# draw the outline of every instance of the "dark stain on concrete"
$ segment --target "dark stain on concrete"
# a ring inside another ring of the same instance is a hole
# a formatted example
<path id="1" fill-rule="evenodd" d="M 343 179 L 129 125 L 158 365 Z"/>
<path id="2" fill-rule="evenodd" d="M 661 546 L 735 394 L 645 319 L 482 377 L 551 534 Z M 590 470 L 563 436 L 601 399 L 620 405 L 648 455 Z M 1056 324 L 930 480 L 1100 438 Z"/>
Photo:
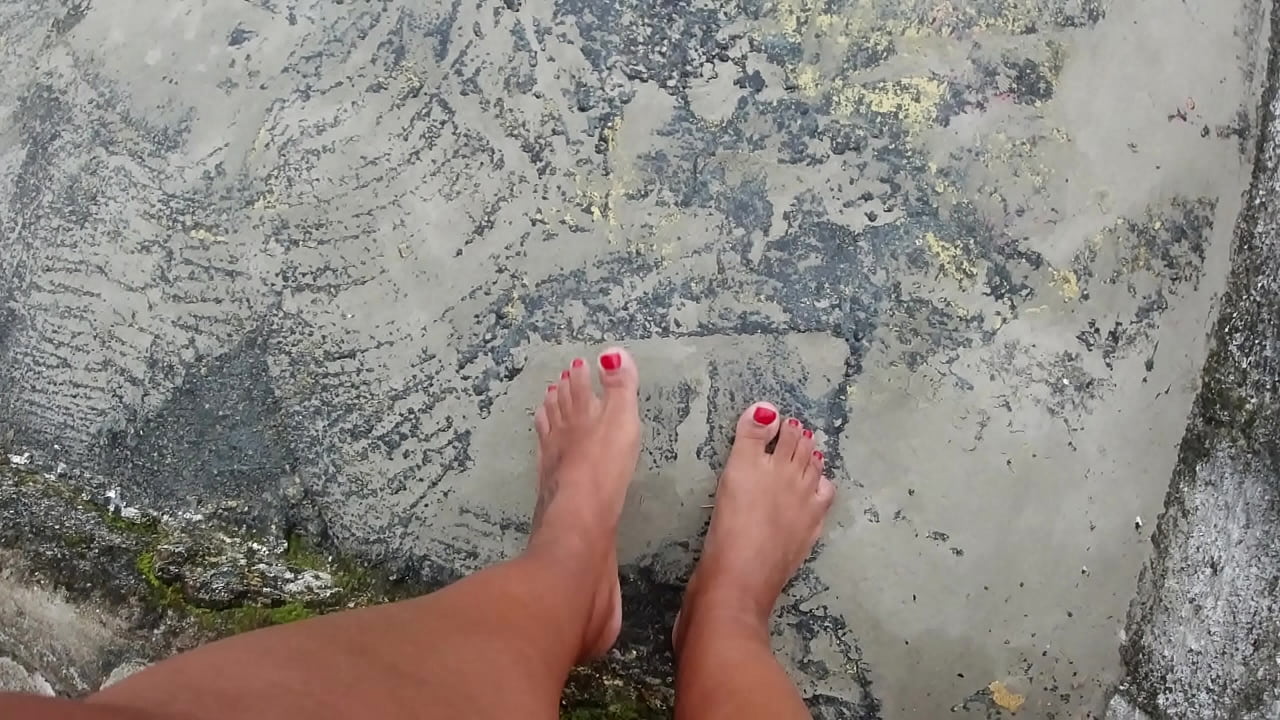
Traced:
<path id="1" fill-rule="evenodd" d="M 92 2 L 88 0 L 64 0 L 63 5 L 66 9 L 63 15 L 55 20 L 52 27 L 54 33 L 61 35 L 65 34 L 75 28 L 85 17 L 92 8 Z"/>
<path id="2" fill-rule="evenodd" d="M 715 37 L 727 19 L 726 10 L 679 3 L 655 5 L 644 0 L 557 0 L 557 17 L 572 15 L 583 40 L 581 50 L 590 63 L 601 72 L 616 68 L 630 79 L 656 83 L 669 91 L 686 86 L 700 65 L 716 55 L 720 49 Z"/>
<path id="3" fill-rule="evenodd" d="M 154 372 L 176 372 L 176 389 L 153 410 L 135 410 L 137 417 L 120 417 L 113 427 L 105 428 L 100 441 L 101 471 L 108 476 L 125 479 L 130 485 L 122 489 L 151 506 L 176 510 L 195 510 L 198 504 L 253 501 L 245 516 L 259 523 L 278 523 L 285 512 L 281 483 L 296 466 L 278 400 L 270 379 L 265 336 L 256 329 L 227 353 L 199 360 L 184 368 L 151 368 Z M 122 403 L 122 407 L 138 407 L 130 403 Z"/>
<path id="4" fill-rule="evenodd" d="M 11 298 L 0 298 L 0 377 L 2 375 L 5 362 L 13 348 L 11 341 L 18 329 L 20 319 L 18 311 Z M 3 421 L 0 421 L 0 426 L 3 426 Z"/>
<path id="5" fill-rule="evenodd" d="M 24 153 L 19 169 L 14 175 L 13 203 L 21 212 L 35 212 L 41 196 L 53 186 L 52 176 L 56 163 L 56 152 L 64 130 L 70 121 L 71 110 L 61 93 L 50 84 L 37 84 L 20 98 L 14 120 L 21 134 Z"/>
<path id="6" fill-rule="evenodd" d="M 238 25 L 229 33 L 227 43 L 229 47 L 238 47 L 248 42 L 258 35 L 256 32 L 241 25 Z"/>
<path id="7" fill-rule="evenodd" d="M 642 458 L 647 459 L 650 470 L 657 470 L 671 465 L 679 458 L 677 445 L 679 428 L 691 413 L 691 404 L 697 391 L 689 382 L 681 380 L 670 386 L 659 387 L 641 399 L 641 408 L 646 435 L 642 444 Z"/>

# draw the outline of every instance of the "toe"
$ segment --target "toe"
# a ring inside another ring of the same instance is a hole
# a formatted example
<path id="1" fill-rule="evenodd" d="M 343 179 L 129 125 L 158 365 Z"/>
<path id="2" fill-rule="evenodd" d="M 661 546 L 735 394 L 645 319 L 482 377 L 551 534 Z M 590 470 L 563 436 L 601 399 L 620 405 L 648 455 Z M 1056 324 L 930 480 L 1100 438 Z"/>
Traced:
<path id="1" fill-rule="evenodd" d="M 580 414 L 584 412 L 594 412 L 597 400 L 591 384 L 591 376 L 585 360 L 581 358 L 574 358 L 569 369 L 561 376 L 567 379 L 575 412 Z"/>
<path id="2" fill-rule="evenodd" d="M 639 382 L 638 369 L 633 357 L 625 349 L 618 347 L 610 347 L 602 352 L 597 359 L 600 370 L 600 381 L 603 388 L 605 405 L 612 411 L 627 411 L 634 412 L 637 406 L 637 395 Z"/>
<path id="3" fill-rule="evenodd" d="M 791 417 L 782 423 L 773 455 L 775 461 L 783 463 L 790 463 L 799 444 L 804 430 L 803 426 L 797 418 Z"/>
<path id="4" fill-rule="evenodd" d="M 792 467 L 797 471 L 797 475 L 808 472 L 807 466 L 813 463 L 816 444 L 816 439 L 812 430 L 804 429 L 799 434 L 794 453 L 790 460 Z"/>
<path id="5" fill-rule="evenodd" d="M 736 427 L 736 432 L 730 458 L 744 454 L 753 455 L 764 455 L 766 446 L 777 433 L 780 420 L 776 407 L 768 402 L 757 402 L 748 407 L 740 417 Z"/>
<path id="6" fill-rule="evenodd" d="M 818 487 L 815 494 L 816 498 L 820 505 L 824 514 L 831 506 L 835 498 L 836 490 L 834 483 L 829 479 L 825 477 L 820 477 L 818 481 Z"/>
<path id="7" fill-rule="evenodd" d="M 825 459 L 822 451 L 811 450 L 808 463 L 804 472 L 804 485 L 819 495 L 824 491 L 824 481 L 830 490 L 834 493 L 834 487 L 823 476 L 825 465 Z"/>
<path id="8" fill-rule="evenodd" d="M 559 400 L 559 387 L 555 383 L 547 386 L 544 396 L 544 400 L 542 408 L 547 418 L 549 430 L 553 430 L 563 425 L 564 421 L 560 411 Z"/>
<path id="9" fill-rule="evenodd" d="M 535 412 L 534 419 L 535 429 L 540 442 L 544 442 L 547 438 L 551 431 L 551 427 L 546 405 L 539 405 Z"/>
<path id="10" fill-rule="evenodd" d="M 817 492 L 820 488 L 820 483 L 825 465 L 825 459 L 823 453 L 810 447 L 807 453 L 803 475 L 803 485 L 811 491 Z"/>
<path id="11" fill-rule="evenodd" d="M 565 422 L 569 422 L 573 416 L 573 412 L 577 399 L 573 390 L 569 371 L 565 370 L 561 374 L 557 387 L 556 394 L 561 416 Z"/>

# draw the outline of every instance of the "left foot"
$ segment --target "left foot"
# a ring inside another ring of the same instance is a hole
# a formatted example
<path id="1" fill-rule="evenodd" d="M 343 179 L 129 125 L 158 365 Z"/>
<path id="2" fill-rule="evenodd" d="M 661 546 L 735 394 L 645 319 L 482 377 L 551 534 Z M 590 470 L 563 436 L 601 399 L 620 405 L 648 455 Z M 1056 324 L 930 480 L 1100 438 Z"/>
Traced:
<path id="1" fill-rule="evenodd" d="M 530 543 L 572 543 L 576 548 L 603 552 L 601 579 L 593 599 L 591 616 L 584 642 L 583 659 L 603 656 L 615 642 L 621 627 L 621 603 L 616 554 L 616 532 L 625 496 L 638 460 L 641 428 L 637 404 L 638 375 L 635 362 L 625 350 L 611 347 L 598 357 L 603 394 L 597 395 L 592 387 L 591 372 L 583 358 L 574 359 L 557 384 L 548 386 L 545 399 L 534 415 L 539 442 L 538 497 Z"/>

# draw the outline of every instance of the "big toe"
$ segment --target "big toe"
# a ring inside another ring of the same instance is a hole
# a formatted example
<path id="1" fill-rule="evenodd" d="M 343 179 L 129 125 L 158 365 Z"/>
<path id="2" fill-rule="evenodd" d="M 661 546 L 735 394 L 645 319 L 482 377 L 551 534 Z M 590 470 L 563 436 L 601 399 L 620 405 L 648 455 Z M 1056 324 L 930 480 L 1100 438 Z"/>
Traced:
<path id="1" fill-rule="evenodd" d="M 623 411 L 635 412 L 637 405 L 637 397 L 639 382 L 638 368 L 634 359 L 625 349 L 618 347 L 610 347 L 602 352 L 597 359 L 600 370 L 600 381 L 603 389 L 605 406 L 612 412 Z"/>
<path id="2" fill-rule="evenodd" d="M 769 402 L 757 402 L 748 407 L 741 415 L 737 424 L 731 456 L 745 453 L 759 455 L 764 453 L 768 444 L 778 433 L 780 418 L 777 408 Z"/>

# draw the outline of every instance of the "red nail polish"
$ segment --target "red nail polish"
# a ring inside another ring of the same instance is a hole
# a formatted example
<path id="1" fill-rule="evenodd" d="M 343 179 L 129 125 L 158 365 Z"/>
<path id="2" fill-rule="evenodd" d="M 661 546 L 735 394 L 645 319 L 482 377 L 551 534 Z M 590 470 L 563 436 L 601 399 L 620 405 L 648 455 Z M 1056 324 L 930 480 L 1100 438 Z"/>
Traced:
<path id="1" fill-rule="evenodd" d="M 566 370 L 561 372 L 561 379 L 564 380 L 564 379 L 568 379 L 570 375 L 569 371 Z"/>
<path id="2" fill-rule="evenodd" d="M 787 421 L 790 426 L 794 427 L 798 427 L 800 424 L 799 420 L 795 418 L 791 418 Z"/>
<path id="3" fill-rule="evenodd" d="M 557 391 L 557 386 L 555 385 L 550 385 L 546 388 L 548 393 Z"/>
<path id="4" fill-rule="evenodd" d="M 758 406 L 753 413 L 753 418 L 756 423 L 762 425 L 771 425 L 777 417 L 776 411 L 770 408 L 762 406 Z"/>
<path id="5" fill-rule="evenodd" d="M 609 353 L 600 356 L 599 361 L 602 368 L 607 371 L 613 371 L 618 369 L 621 367 L 622 361 L 620 353 Z"/>
<path id="6" fill-rule="evenodd" d="M 570 365 L 574 368 L 580 368 L 585 365 L 585 361 L 581 358 L 575 358 Z"/>
<path id="7" fill-rule="evenodd" d="M 817 461 L 821 462 L 824 460 L 824 456 L 822 452 L 814 450 L 813 456 Z"/>
<path id="8" fill-rule="evenodd" d="M 813 431 L 809 430 L 810 429 L 805 429 L 802 434 L 804 438 L 812 438 L 814 434 Z"/>

